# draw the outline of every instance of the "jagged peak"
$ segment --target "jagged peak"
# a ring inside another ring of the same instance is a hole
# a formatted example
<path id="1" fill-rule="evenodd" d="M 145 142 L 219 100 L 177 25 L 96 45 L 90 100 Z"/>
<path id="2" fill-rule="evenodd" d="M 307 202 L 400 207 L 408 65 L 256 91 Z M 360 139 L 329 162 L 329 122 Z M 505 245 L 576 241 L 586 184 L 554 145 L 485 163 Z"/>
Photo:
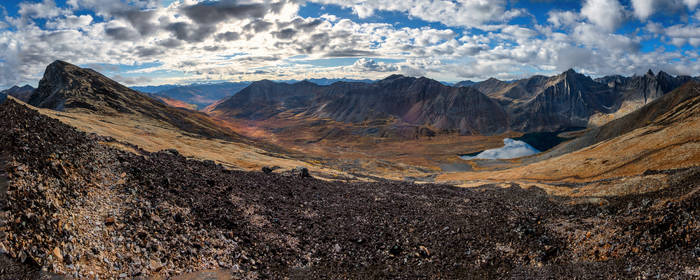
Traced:
<path id="1" fill-rule="evenodd" d="M 577 76 L 582 75 L 574 70 L 573 68 L 569 68 L 569 69 L 563 72 L 560 76 Z"/>
<path id="2" fill-rule="evenodd" d="M 649 69 L 646 74 L 647 76 L 651 77 L 655 77 L 655 75 L 652 69 Z"/>
<path id="3" fill-rule="evenodd" d="M 659 77 L 671 77 L 671 75 L 663 71 L 659 71 L 657 75 Z"/>
<path id="4" fill-rule="evenodd" d="M 79 68 L 77 66 L 67 62 L 60 60 L 55 60 L 54 62 L 50 63 L 47 67 L 47 69 L 57 69 L 55 68 L 61 69 L 69 67 L 75 68 Z"/>
<path id="5" fill-rule="evenodd" d="M 496 78 L 492 77 L 482 82 L 483 83 L 497 83 L 504 82 Z"/>

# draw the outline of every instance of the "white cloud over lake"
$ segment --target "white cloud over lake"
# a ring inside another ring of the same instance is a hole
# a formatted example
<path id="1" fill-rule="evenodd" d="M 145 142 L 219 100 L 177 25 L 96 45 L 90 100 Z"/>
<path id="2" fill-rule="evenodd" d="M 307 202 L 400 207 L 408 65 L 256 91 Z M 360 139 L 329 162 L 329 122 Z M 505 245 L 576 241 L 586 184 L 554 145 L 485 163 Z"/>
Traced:
<path id="1" fill-rule="evenodd" d="M 509 138 L 503 139 L 504 147 L 493 149 L 486 150 L 482 152 L 475 156 L 462 156 L 461 158 L 466 160 L 481 159 L 510 159 L 523 157 L 533 155 L 541 152 L 523 141 L 516 140 Z"/>

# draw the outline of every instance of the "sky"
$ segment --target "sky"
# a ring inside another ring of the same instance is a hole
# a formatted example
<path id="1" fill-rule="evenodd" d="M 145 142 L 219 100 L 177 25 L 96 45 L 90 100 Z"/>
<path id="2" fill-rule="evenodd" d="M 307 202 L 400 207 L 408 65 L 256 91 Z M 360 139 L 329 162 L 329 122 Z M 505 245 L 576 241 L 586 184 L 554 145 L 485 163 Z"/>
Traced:
<path id="1" fill-rule="evenodd" d="M 700 0 L 403 0 L 399 1 L 347 0 L 237 0 L 211 1 L 181 0 L 54 0 L 32 1 L 0 0 L 0 87 L 38 83 L 46 66 L 54 60 L 62 60 L 98 71 L 126 85 L 188 84 L 196 82 L 274 80 L 298 80 L 316 78 L 380 79 L 393 74 L 427 77 L 448 82 L 467 80 L 479 81 L 492 77 L 508 80 L 528 77 L 537 74 L 554 75 L 570 68 L 593 77 L 615 74 L 627 75 L 642 74 L 650 69 L 677 75 L 700 76 Z"/>

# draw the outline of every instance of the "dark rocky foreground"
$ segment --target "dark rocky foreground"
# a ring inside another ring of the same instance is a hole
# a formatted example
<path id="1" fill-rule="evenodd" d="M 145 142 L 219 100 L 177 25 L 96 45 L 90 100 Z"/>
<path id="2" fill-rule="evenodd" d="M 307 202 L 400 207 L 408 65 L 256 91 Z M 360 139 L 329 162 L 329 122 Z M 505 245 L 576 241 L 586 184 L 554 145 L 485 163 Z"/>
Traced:
<path id="1" fill-rule="evenodd" d="M 207 269 L 223 269 L 237 278 L 355 279 L 366 278 L 477 278 L 629 279 L 634 278 L 697 279 L 700 275 L 700 169 L 676 170 L 668 188 L 659 192 L 632 196 L 589 199 L 590 203 L 574 203 L 570 198 L 552 197 L 537 189 L 483 187 L 475 190 L 436 185 L 415 185 L 402 182 L 344 183 L 255 172 L 231 171 L 213 163 L 187 159 L 170 150 L 151 154 L 132 147 L 138 154 L 114 149 L 112 139 L 85 134 L 9 100 L 0 106 L 0 164 L 8 173 L 7 193 L 0 195 L 0 251 L 0 279 L 51 277 L 51 273 L 68 276 L 111 278 L 165 277 Z M 50 273 L 38 272 L 42 266 Z"/>

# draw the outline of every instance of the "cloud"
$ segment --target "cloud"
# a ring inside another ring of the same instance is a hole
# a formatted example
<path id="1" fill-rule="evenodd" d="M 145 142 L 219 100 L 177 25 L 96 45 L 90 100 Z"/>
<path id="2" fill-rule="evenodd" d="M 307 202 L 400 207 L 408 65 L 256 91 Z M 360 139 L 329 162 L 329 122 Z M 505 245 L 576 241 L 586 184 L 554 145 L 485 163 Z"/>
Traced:
<path id="1" fill-rule="evenodd" d="M 136 76 L 132 77 L 132 76 L 127 77 L 120 75 L 113 75 L 112 79 L 123 84 L 130 85 L 128 86 L 139 85 L 145 85 L 153 81 L 152 78 L 143 76 Z"/>
<path id="2" fill-rule="evenodd" d="M 631 1 L 634 12 L 634 13 L 638 18 L 643 20 L 647 18 L 654 13 L 657 7 L 658 1 L 656 0 L 633 0 Z"/>
<path id="3" fill-rule="evenodd" d="M 270 6 L 256 3 L 252 4 L 239 4 L 238 1 L 232 0 L 216 1 L 206 1 L 191 5 L 182 7 L 181 11 L 196 23 L 203 24 L 214 24 L 233 18 L 239 19 L 250 18 L 262 18 L 266 13 L 270 11 Z"/>
<path id="4" fill-rule="evenodd" d="M 137 32 L 131 28 L 129 27 L 122 27 L 121 26 L 117 27 L 105 28 L 105 33 L 109 36 L 116 40 L 124 41 L 137 39 L 139 36 Z"/>
<path id="5" fill-rule="evenodd" d="M 46 23 L 46 28 L 57 29 L 76 29 L 85 27 L 91 24 L 93 20 L 93 17 L 89 15 L 82 15 L 78 16 L 72 15 L 67 15 L 66 17 L 53 20 Z"/>
<path id="6" fill-rule="evenodd" d="M 483 79 L 489 78 L 512 79 L 537 74 L 551 75 L 572 67 L 591 75 L 642 73 L 652 65 L 669 73 L 699 75 L 698 54 L 684 47 L 699 47 L 698 20 L 700 13 L 689 14 L 688 7 L 697 6 L 697 1 L 681 0 L 655 1 L 645 23 L 629 22 L 640 27 L 632 32 L 617 28 L 630 16 L 640 17 L 634 3 L 624 7 L 617 1 L 595 0 L 584 1 L 582 10 L 551 10 L 545 20 L 529 15 L 528 11 L 515 9 L 505 0 L 407 0 L 403 1 L 329 0 L 310 0 L 317 3 L 330 3 L 352 9 L 362 18 L 344 18 L 339 14 L 330 14 L 334 9 L 300 13 L 303 0 L 247 0 L 214 2 L 190 0 L 176 1 L 166 6 L 156 0 L 115 1 L 111 0 L 68 0 L 66 5 L 57 7 L 52 1 L 45 0 L 40 2 L 22 3 L 23 14 L 3 18 L 8 28 L 0 30 L 0 86 L 37 82 L 47 64 L 58 58 L 77 64 L 149 65 L 120 74 L 125 77 L 155 73 L 152 83 L 185 83 L 189 81 L 217 80 L 298 79 L 317 77 L 377 78 L 381 73 L 395 72 L 444 80 Z M 382 10 L 407 18 L 439 23 L 413 27 L 380 17 Z M 647 21 L 656 13 L 672 13 L 678 18 L 671 23 Z M 649 40 L 684 48 L 641 48 Z M 355 64 L 340 66 L 333 63 L 350 60 Z M 510 20 L 518 16 L 527 19 L 516 24 Z M 384 59 L 401 62 L 383 64 Z M 198 61 L 194 65 L 183 61 Z"/>
<path id="7" fill-rule="evenodd" d="M 696 48 L 700 47 L 700 25 L 696 24 L 692 25 L 693 24 L 688 25 L 681 24 L 675 25 L 663 29 L 663 33 L 670 38 L 672 44 L 677 46 L 682 47 L 688 44 Z"/>
<path id="8" fill-rule="evenodd" d="M 177 39 L 189 42 L 201 42 L 203 41 L 216 31 L 216 27 L 209 25 L 196 25 L 185 22 L 177 22 L 166 25 L 165 29 L 172 32 Z"/>
<path id="9" fill-rule="evenodd" d="M 18 4 L 19 8 L 18 14 L 23 17 L 36 18 L 54 18 L 69 12 L 66 10 L 57 8 L 55 2 L 52 0 L 46 0 L 36 3 L 29 3 L 23 2 Z"/>
<path id="10" fill-rule="evenodd" d="M 361 18 L 367 18 L 373 16 L 376 11 L 396 11 L 406 13 L 410 16 L 433 22 L 439 22 L 449 26 L 479 27 L 492 22 L 500 23 L 523 14 L 522 10 L 506 10 L 506 0 L 493 0 L 489 1 L 479 0 L 459 0 L 455 1 L 439 0 L 419 0 L 385 1 L 347 0 L 310 0 L 313 2 L 338 5 L 342 7 L 350 8 Z"/>
<path id="11" fill-rule="evenodd" d="M 235 32 L 227 31 L 229 32 L 220 33 L 216 35 L 216 39 L 220 41 L 236 41 L 240 39 L 240 34 L 236 32 Z"/>
<path id="12" fill-rule="evenodd" d="M 496 149 L 492 149 L 486 150 L 482 152 L 475 156 L 462 156 L 461 158 L 466 160 L 479 159 L 510 159 L 523 157 L 533 155 L 541 152 L 525 142 L 507 138 L 502 141 L 504 141 L 504 147 Z"/>
<path id="13" fill-rule="evenodd" d="M 618 0 L 586 0 L 581 9 L 581 14 L 593 23 L 609 32 L 613 31 L 624 21 L 624 10 Z"/>
<path id="14" fill-rule="evenodd" d="M 334 50 L 329 52 L 325 54 L 325 57 L 352 57 L 371 56 L 376 55 L 376 53 L 371 51 L 362 50 L 354 49 L 337 49 L 339 50 Z"/>
<path id="15" fill-rule="evenodd" d="M 693 11 L 697 7 L 700 2 L 700 0 L 632 0 L 631 3 L 635 16 L 641 20 L 645 20 L 658 12 L 664 12 L 670 14 L 683 14 L 687 13 L 686 9 Z"/>
<path id="16" fill-rule="evenodd" d="M 557 28 L 561 27 L 565 27 L 573 25 L 581 20 L 581 15 L 573 11 L 562 11 L 554 10 L 548 12 L 548 17 L 547 21 Z"/>
<path id="17" fill-rule="evenodd" d="M 395 72 L 399 70 L 398 66 L 381 62 L 378 62 L 373 59 L 369 58 L 360 58 L 350 67 L 353 71 L 370 72 Z"/>

